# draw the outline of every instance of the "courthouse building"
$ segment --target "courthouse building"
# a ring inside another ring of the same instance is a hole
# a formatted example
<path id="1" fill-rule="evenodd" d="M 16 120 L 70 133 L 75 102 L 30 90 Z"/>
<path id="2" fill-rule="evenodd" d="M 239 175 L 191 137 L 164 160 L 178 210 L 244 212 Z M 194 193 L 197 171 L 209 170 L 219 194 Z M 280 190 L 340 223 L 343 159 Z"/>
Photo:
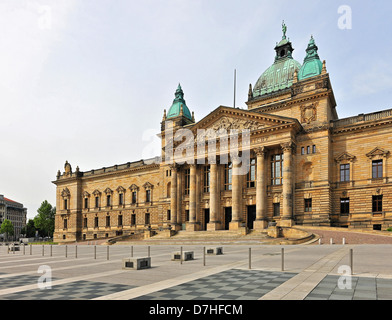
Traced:
<path id="1" fill-rule="evenodd" d="M 324 61 L 320 60 L 315 40 L 311 36 L 302 64 L 294 59 L 292 44 L 286 36 L 286 29 L 283 25 L 283 38 L 275 47 L 276 55 L 275 60 L 249 89 L 247 108 L 218 107 L 198 122 L 186 104 L 181 86 L 177 88 L 172 106 L 163 112 L 161 127 L 162 148 L 161 161 L 149 159 L 83 172 L 66 162 L 64 172 L 59 171 L 55 180 L 57 203 L 55 227 L 55 241 L 87 240 L 127 235 L 146 229 L 159 230 L 165 229 L 194 231 L 211 230 L 235 230 L 246 227 L 250 230 L 263 231 L 271 221 L 283 226 L 327 226 L 381 230 L 392 227 L 392 187 L 391 183 L 392 109 L 374 112 L 370 107 L 370 113 L 339 119 L 331 80 Z M 246 140 L 243 135 L 238 138 L 239 154 L 225 153 L 229 144 L 227 139 L 216 137 L 213 144 L 210 136 L 197 134 L 204 130 L 250 130 Z M 194 134 L 194 142 L 183 149 L 185 164 L 168 157 L 168 144 L 178 151 L 182 143 L 166 137 L 171 129 L 174 135 L 179 129 L 186 129 Z M 246 162 L 248 170 L 245 174 L 238 174 L 244 150 L 250 155 Z M 210 145 L 216 145 L 214 157 L 207 150 Z"/>

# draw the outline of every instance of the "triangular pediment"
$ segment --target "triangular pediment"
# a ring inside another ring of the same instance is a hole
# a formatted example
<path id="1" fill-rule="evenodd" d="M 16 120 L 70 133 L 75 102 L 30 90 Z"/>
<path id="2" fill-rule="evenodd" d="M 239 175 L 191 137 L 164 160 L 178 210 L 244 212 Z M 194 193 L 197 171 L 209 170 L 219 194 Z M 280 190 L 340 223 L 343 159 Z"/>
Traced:
<path id="1" fill-rule="evenodd" d="M 380 157 L 387 157 L 390 152 L 381 148 L 377 147 L 370 152 L 365 155 L 370 158 L 371 158 L 379 156 Z"/>
<path id="2" fill-rule="evenodd" d="M 296 119 L 289 118 L 273 115 L 260 113 L 252 111 L 235 108 L 225 107 L 221 106 L 212 112 L 194 125 L 191 129 L 196 136 L 198 130 L 208 130 L 210 129 L 216 132 L 222 130 L 226 132 L 230 132 L 230 130 L 237 130 L 240 132 L 243 130 L 248 130 L 252 132 L 257 131 L 261 131 L 273 128 L 286 127 L 284 126 L 299 124 Z"/>
<path id="3" fill-rule="evenodd" d="M 355 156 L 352 155 L 347 152 L 343 152 L 343 153 L 339 155 L 339 156 L 335 158 L 335 161 L 339 163 L 339 162 L 346 161 L 353 161 L 355 160 Z"/>

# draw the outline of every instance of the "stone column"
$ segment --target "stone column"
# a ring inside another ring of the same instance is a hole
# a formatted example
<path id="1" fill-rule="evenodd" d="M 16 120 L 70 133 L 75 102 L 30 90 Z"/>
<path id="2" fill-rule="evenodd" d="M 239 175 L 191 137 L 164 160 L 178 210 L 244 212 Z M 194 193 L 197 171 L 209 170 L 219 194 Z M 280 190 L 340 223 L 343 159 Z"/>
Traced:
<path id="1" fill-rule="evenodd" d="M 239 228 L 242 221 L 241 217 L 242 205 L 242 185 L 241 166 L 240 157 L 232 157 L 233 170 L 232 173 L 232 221 L 230 222 L 229 229 L 232 230 L 236 230 Z"/>
<path id="2" fill-rule="evenodd" d="M 192 164 L 191 166 L 190 164 L 190 175 L 189 206 L 189 221 L 186 226 L 186 230 L 189 231 L 196 231 L 196 178 L 197 168 L 196 164 Z"/>
<path id="3" fill-rule="evenodd" d="M 216 230 L 220 229 L 220 224 L 218 220 L 218 206 L 219 202 L 218 195 L 218 166 L 216 162 L 210 161 L 209 160 L 210 168 L 210 199 L 209 203 L 210 209 L 210 221 L 207 225 L 207 230 Z"/>
<path id="4" fill-rule="evenodd" d="M 291 227 L 293 224 L 293 147 L 294 147 L 292 142 L 288 142 L 281 145 L 283 152 L 283 210 L 282 219 L 280 223 L 281 226 Z"/>
<path id="5" fill-rule="evenodd" d="M 172 165 L 170 166 L 171 170 L 171 219 L 170 223 L 171 221 L 172 230 L 179 230 L 179 227 L 177 223 L 177 184 L 178 166 L 176 165 Z"/>
<path id="6" fill-rule="evenodd" d="M 180 165 L 179 167 L 178 165 L 177 174 L 177 224 L 180 225 L 182 224 L 182 219 L 181 215 L 182 209 L 182 186 L 182 176 L 183 176 Z"/>
<path id="7" fill-rule="evenodd" d="M 254 228 L 257 230 L 262 230 L 267 228 L 267 186 L 266 163 L 266 158 L 265 160 L 266 153 L 266 149 L 263 147 L 255 149 L 255 151 L 257 158 L 256 186 L 256 220 L 254 223 Z"/>

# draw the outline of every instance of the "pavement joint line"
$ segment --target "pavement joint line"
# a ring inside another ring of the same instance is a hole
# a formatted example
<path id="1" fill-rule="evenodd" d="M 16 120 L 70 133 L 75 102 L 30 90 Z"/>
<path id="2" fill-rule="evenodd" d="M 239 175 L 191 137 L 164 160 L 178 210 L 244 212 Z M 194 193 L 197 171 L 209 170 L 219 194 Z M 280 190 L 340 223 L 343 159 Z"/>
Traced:
<path id="1" fill-rule="evenodd" d="M 303 271 L 268 293 L 261 297 L 259 300 L 303 300 L 320 282 L 342 259 L 346 255 L 348 254 L 348 247 L 344 247 L 335 251 L 328 255 L 321 258 Z"/>

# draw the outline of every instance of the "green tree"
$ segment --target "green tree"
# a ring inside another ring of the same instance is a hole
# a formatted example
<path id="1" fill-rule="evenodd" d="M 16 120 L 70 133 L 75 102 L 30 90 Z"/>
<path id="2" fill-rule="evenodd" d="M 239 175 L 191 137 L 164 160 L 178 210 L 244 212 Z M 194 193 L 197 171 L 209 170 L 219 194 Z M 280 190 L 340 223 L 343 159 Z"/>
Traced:
<path id="1" fill-rule="evenodd" d="M 34 220 L 33 219 L 29 219 L 29 220 L 25 227 L 23 227 L 21 233 L 26 235 L 26 237 L 30 238 L 35 236 L 36 229 L 34 224 Z"/>
<path id="2" fill-rule="evenodd" d="M 6 240 L 8 240 L 9 236 L 13 236 L 14 234 L 14 227 L 11 221 L 7 219 L 5 219 L 1 225 L 0 229 L 0 233 L 5 234 L 6 236 Z"/>
<path id="3" fill-rule="evenodd" d="M 56 208 L 51 205 L 46 199 L 37 210 L 38 214 L 34 217 L 34 227 L 39 230 L 40 235 L 43 236 L 53 236 L 54 230 L 54 224 L 55 218 Z"/>

